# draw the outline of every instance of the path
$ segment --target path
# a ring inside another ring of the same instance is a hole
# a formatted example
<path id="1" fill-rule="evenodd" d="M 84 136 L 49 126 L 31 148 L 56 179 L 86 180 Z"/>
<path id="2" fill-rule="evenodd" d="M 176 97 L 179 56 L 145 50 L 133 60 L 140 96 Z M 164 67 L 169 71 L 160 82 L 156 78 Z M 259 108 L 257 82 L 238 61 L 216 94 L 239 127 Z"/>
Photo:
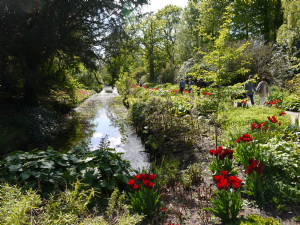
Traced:
<path id="1" fill-rule="evenodd" d="M 299 118 L 300 121 L 300 113 L 297 112 L 285 111 L 287 114 L 291 116 L 292 124 L 295 124 L 295 119 L 298 118 Z M 300 126 L 300 124 L 297 125 Z"/>

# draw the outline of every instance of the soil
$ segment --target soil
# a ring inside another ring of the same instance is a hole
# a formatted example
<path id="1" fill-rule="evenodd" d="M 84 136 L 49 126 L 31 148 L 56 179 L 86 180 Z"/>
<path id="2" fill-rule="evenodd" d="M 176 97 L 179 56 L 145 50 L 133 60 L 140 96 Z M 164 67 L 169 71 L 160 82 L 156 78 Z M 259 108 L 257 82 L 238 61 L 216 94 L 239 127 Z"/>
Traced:
<path id="1" fill-rule="evenodd" d="M 207 137 L 203 137 L 203 139 L 190 148 L 186 146 L 177 147 L 175 152 L 172 152 L 172 144 L 169 150 L 167 147 L 165 151 L 170 151 L 174 157 L 180 159 L 182 170 L 195 163 L 201 163 L 202 172 L 200 181 L 192 186 L 189 190 L 184 190 L 180 185 L 176 184 L 172 186 L 168 186 L 161 198 L 165 202 L 166 216 L 160 212 L 157 215 L 157 219 L 154 218 L 153 221 L 149 221 L 144 224 L 183 224 L 191 225 L 200 224 L 223 224 L 220 219 L 215 217 L 208 212 L 201 210 L 205 207 L 211 207 L 210 198 L 214 196 L 213 190 L 218 189 L 212 179 L 212 174 L 207 167 L 210 161 L 209 149 L 214 149 L 215 147 Z M 285 225 L 289 225 L 300 224 L 291 220 L 296 216 L 300 216 L 300 205 L 291 204 L 289 205 L 285 205 L 289 210 L 285 212 L 277 212 L 277 206 L 266 203 L 264 207 L 259 207 L 254 200 L 249 199 L 246 194 L 242 194 L 242 198 L 244 201 L 244 206 L 238 217 L 239 218 L 245 218 L 250 214 L 256 214 L 262 217 L 272 217 L 280 220 Z M 237 175 L 240 179 L 245 180 L 245 176 L 241 177 L 243 173 L 241 172 Z"/>

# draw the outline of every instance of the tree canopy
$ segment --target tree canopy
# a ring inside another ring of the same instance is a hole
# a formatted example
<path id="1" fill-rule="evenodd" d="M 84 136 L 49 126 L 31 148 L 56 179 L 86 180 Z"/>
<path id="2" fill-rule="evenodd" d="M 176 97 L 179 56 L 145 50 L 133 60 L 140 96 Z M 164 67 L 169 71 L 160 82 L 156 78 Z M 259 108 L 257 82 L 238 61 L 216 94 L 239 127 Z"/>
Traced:
<path id="1" fill-rule="evenodd" d="M 49 87 L 53 86 L 53 81 L 58 82 L 63 81 L 65 70 L 76 67 L 79 63 L 83 63 L 88 69 L 96 69 L 96 62 L 108 37 L 122 26 L 124 21 L 123 16 L 127 13 L 129 6 L 137 7 L 147 2 L 147 0 L 110 1 L 92 0 L 87 1 L 83 0 L 47 0 L 43 1 L 37 0 L 26 1 L 18 0 L 16 1 L 4 0 L 0 2 L 0 36 L 1 42 L 0 46 L 1 78 L 1 82 L 6 90 L 19 88 L 23 89 L 25 99 L 29 102 L 36 103 L 39 86 Z"/>

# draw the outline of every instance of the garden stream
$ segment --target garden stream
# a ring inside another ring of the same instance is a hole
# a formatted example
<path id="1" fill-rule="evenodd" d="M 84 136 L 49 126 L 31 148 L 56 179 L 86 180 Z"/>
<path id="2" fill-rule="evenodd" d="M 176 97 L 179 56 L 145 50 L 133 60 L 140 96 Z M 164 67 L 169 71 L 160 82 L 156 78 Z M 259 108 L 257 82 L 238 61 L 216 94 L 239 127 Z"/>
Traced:
<path id="1" fill-rule="evenodd" d="M 145 153 L 145 149 L 140 138 L 137 134 L 134 133 L 127 117 L 127 109 L 122 103 L 122 101 L 114 98 L 119 95 L 116 88 L 105 86 L 101 93 L 95 94 L 85 101 L 77 108 L 75 108 L 75 112 L 71 117 L 77 117 L 82 125 L 79 130 L 81 130 L 69 136 L 69 138 L 74 140 L 64 140 L 66 142 L 73 143 L 69 147 L 74 147 L 83 142 L 88 143 L 91 151 L 97 148 L 102 140 L 108 141 L 108 148 L 114 148 L 116 152 L 123 153 L 122 158 L 129 161 L 133 169 L 149 168 L 149 157 L 147 153 Z M 58 140 L 56 141 L 61 142 L 62 140 Z M 64 145 L 62 142 L 60 146 Z"/>

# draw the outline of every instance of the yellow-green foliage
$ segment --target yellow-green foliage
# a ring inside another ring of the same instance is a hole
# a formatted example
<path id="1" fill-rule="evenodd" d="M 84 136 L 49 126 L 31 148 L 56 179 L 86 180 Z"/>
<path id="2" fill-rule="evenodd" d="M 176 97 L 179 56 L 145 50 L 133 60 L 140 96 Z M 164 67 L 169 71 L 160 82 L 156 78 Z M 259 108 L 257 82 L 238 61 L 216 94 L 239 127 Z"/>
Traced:
<path id="1" fill-rule="evenodd" d="M 296 76 L 291 80 L 287 82 L 287 86 L 290 90 L 291 91 L 297 96 L 298 96 L 299 101 L 300 99 L 300 76 L 299 74 Z"/>
<path id="2" fill-rule="evenodd" d="M 68 190 L 58 195 L 52 195 L 48 201 L 48 202 L 44 207 L 45 213 L 41 215 L 39 219 L 43 220 L 43 224 L 71 224 L 79 222 L 79 216 L 83 216 L 87 214 L 87 206 L 90 201 L 94 197 L 95 193 L 94 189 L 84 190 L 80 190 L 81 185 L 79 181 L 73 185 L 73 190 Z"/>
<path id="3" fill-rule="evenodd" d="M 240 220 L 236 222 L 230 223 L 230 225 L 279 225 L 283 224 L 274 218 L 270 217 L 268 217 L 266 218 L 258 216 L 257 214 L 249 214 L 246 219 L 240 219 Z"/>
<path id="4" fill-rule="evenodd" d="M 143 215 L 135 214 L 131 214 L 129 211 L 128 206 L 124 205 L 125 195 L 124 191 L 120 196 L 118 188 L 116 188 L 110 197 L 108 206 L 106 210 L 106 214 L 104 219 L 104 217 L 89 218 L 84 221 L 84 224 L 89 225 L 94 225 L 92 224 L 103 225 L 116 224 L 123 225 L 133 225 L 139 223 L 144 217 Z M 118 221 L 118 223 L 117 223 L 113 221 Z"/>
<path id="5" fill-rule="evenodd" d="M 95 197 L 95 192 L 93 189 L 85 190 L 81 190 L 82 184 L 78 182 L 74 184 L 72 189 L 56 195 L 52 195 L 48 201 L 42 203 L 40 196 L 35 192 L 31 190 L 23 193 L 20 187 L 12 186 L 7 183 L 2 183 L 0 187 L 0 224 L 6 225 L 41 224 L 46 225 L 61 224 L 84 224 L 88 225 L 97 224 L 103 225 L 110 224 L 111 221 L 119 221 L 113 224 L 126 225 L 132 225 L 141 221 L 144 217 L 143 215 L 133 214 L 129 214 L 128 206 L 124 206 L 125 194 L 119 195 L 118 190 L 115 190 L 110 199 L 106 217 L 104 218 L 99 216 L 97 211 L 93 214 L 87 209 L 87 205 L 90 203 L 91 199 Z"/>
<path id="6" fill-rule="evenodd" d="M 273 108 L 264 107 L 260 106 L 253 106 L 249 108 L 244 108 L 240 107 L 236 108 L 232 107 L 228 108 L 220 113 L 220 120 L 223 124 L 222 128 L 225 133 L 223 134 L 227 135 L 230 133 L 235 136 L 237 136 L 250 130 L 251 130 L 251 123 L 259 123 L 263 122 L 268 121 L 267 116 L 274 116 L 283 124 L 277 129 L 282 129 L 291 124 L 291 119 L 289 115 L 279 116 L 279 112 L 282 111 L 273 107 Z"/>
<path id="7" fill-rule="evenodd" d="M 251 214 L 253 215 L 248 215 L 247 217 L 247 221 L 251 223 L 246 223 L 244 224 L 249 224 L 264 225 L 278 225 L 282 224 L 279 222 L 274 218 L 270 217 L 264 218 L 259 216 L 255 214 Z M 241 223 L 243 224 L 245 223 Z"/>
<path id="8" fill-rule="evenodd" d="M 27 193 L 22 195 L 21 188 L 15 186 L 11 186 L 5 182 L 0 185 L 0 224 L 6 225 L 17 224 L 25 224 L 31 221 L 30 215 L 33 209 L 37 207 L 41 202 L 40 198 L 35 192 L 31 190 L 26 192 Z"/>
<path id="9" fill-rule="evenodd" d="M 256 214 L 252 214 L 247 216 L 247 220 L 240 223 L 240 225 L 279 225 L 282 224 L 275 219 L 276 218 L 269 217 L 265 218 L 261 217 Z"/>

